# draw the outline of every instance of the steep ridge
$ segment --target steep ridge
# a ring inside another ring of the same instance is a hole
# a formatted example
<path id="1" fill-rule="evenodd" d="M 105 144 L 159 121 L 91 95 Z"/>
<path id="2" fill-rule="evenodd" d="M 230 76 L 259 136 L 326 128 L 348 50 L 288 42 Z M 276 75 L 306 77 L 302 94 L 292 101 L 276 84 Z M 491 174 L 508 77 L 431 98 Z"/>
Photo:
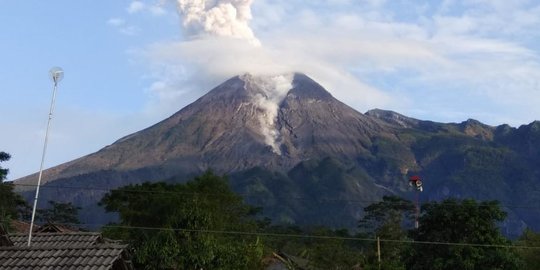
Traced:
<path id="1" fill-rule="evenodd" d="M 127 136 L 96 152 L 45 171 L 42 202 L 52 199 L 72 202 L 84 208 L 82 222 L 105 222 L 108 218 L 96 204 L 108 189 L 129 184 L 163 180 L 181 182 L 207 169 L 229 175 L 232 187 L 245 196 L 247 201 L 264 209 L 263 214 L 271 217 L 277 222 L 354 228 L 365 206 L 387 194 L 393 194 L 412 199 L 414 194 L 407 185 L 407 177 L 413 174 L 420 174 L 425 180 L 421 201 L 438 200 L 449 197 L 500 200 L 502 204 L 531 206 L 526 208 L 507 208 L 510 218 L 504 226 L 507 234 L 516 235 L 526 226 L 540 228 L 540 199 L 536 191 L 540 190 L 540 121 L 516 128 L 505 125 L 492 127 L 471 119 L 460 123 L 439 123 L 411 118 L 394 112 L 377 109 L 362 114 L 335 99 L 320 85 L 304 74 L 294 73 L 270 76 L 257 76 L 246 74 L 231 78 L 170 117 L 146 129 Z M 15 181 L 19 184 L 35 184 L 37 176 L 33 175 Z M 19 186 L 19 191 L 32 189 Z M 66 190 L 55 186 L 72 187 Z"/>
<path id="2" fill-rule="evenodd" d="M 296 73 L 276 76 L 255 76 L 248 74 L 234 77 L 221 84 L 199 99 L 165 120 L 139 132 L 129 135 L 102 149 L 95 153 L 58 166 L 45 171 L 43 183 L 100 171 L 128 172 L 146 168 L 156 168 L 160 177 L 170 177 L 180 172 L 187 173 L 195 173 L 211 168 L 220 173 L 228 173 L 259 166 L 269 169 L 285 171 L 291 168 L 300 161 L 316 156 L 335 156 L 349 159 L 361 152 L 365 152 L 370 142 L 370 135 L 382 132 L 386 126 L 357 112 L 334 98 L 321 86 L 305 75 Z M 35 182 L 36 174 L 18 180 L 18 182 L 27 184 Z"/>
<path id="3" fill-rule="evenodd" d="M 300 161 L 318 156 L 331 156 L 354 159 L 356 154 L 366 152 L 370 142 L 370 135 L 381 133 L 387 126 L 356 111 L 332 97 L 324 88 L 305 75 L 296 73 L 274 76 L 255 76 L 248 74 L 234 77 L 221 84 L 199 99 L 168 118 L 148 128 L 122 138 L 97 152 L 49 169 L 45 171 L 42 183 L 100 173 L 107 180 L 112 171 L 114 175 L 125 174 L 140 170 L 146 171 L 157 179 L 140 179 L 140 181 L 164 179 L 179 174 L 194 174 L 211 168 L 219 173 L 230 173 L 258 166 L 272 170 L 287 171 Z M 36 182 L 37 173 L 18 180 L 17 183 L 30 185 Z"/>

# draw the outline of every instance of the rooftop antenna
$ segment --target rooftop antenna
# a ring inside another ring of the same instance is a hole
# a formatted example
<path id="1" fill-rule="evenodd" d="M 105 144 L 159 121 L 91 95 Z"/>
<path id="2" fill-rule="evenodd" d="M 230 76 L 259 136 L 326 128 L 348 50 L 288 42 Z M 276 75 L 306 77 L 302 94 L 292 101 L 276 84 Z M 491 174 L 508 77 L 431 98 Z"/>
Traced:
<path id="1" fill-rule="evenodd" d="M 59 67 L 54 67 L 49 70 L 49 75 L 53 83 L 53 90 L 52 97 L 48 119 L 46 131 L 45 136 L 41 162 L 37 184 L 32 214 L 31 220 L 28 237 L 28 241 L 27 246 L 30 247 L 31 245 L 32 234 L 36 211 L 39 193 L 40 186 L 41 182 L 43 169 L 46 153 L 47 148 L 49 131 L 53 113 L 54 111 L 54 107 L 56 96 L 57 87 L 59 82 L 63 79 L 64 75 L 64 71 Z"/>

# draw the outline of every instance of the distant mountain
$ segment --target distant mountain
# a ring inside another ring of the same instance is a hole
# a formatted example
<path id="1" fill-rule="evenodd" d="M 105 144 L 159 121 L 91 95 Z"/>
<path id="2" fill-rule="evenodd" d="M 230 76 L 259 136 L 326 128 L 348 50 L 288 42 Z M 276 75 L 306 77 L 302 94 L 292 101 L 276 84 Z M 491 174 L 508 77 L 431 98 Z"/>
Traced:
<path id="1" fill-rule="evenodd" d="M 108 189 L 132 183 L 164 180 L 181 182 L 208 169 L 230 176 L 231 185 L 251 203 L 263 207 L 264 213 L 278 222 L 354 227 L 365 206 L 380 199 L 385 193 L 412 198 L 413 192 L 407 187 L 407 177 L 416 173 L 424 179 L 425 191 L 421 196 L 421 200 L 437 200 L 447 197 L 470 197 L 483 200 L 498 199 L 506 206 L 511 218 L 503 227 L 507 229 L 507 234 L 517 234 L 525 226 L 540 227 L 540 121 L 516 129 L 506 125 L 492 127 L 473 120 L 457 123 L 438 123 L 410 118 L 394 112 L 376 109 L 363 114 L 358 112 L 332 97 L 324 88 L 305 75 L 295 73 L 273 76 L 256 76 L 248 74 L 233 77 L 167 119 L 146 129 L 127 136 L 97 152 L 47 170 L 44 174 L 43 202 L 52 199 L 71 201 L 86 208 L 82 222 L 91 223 L 104 221 L 105 215 L 92 216 L 100 211 L 95 204 Z M 36 182 L 36 174 L 17 180 L 18 184 L 32 184 Z M 19 188 L 23 193 L 30 188 Z"/>

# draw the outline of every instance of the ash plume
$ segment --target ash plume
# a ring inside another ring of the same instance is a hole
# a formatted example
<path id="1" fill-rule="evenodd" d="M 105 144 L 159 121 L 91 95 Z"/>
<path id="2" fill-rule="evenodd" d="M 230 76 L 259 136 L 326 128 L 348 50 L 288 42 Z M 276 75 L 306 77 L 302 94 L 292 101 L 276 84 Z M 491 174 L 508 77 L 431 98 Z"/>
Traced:
<path id="1" fill-rule="evenodd" d="M 183 26 L 189 31 L 196 35 L 205 33 L 218 36 L 231 37 L 245 40 L 254 45 L 260 45 L 260 41 L 255 37 L 253 32 L 248 23 L 252 19 L 251 8 L 252 0 L 177 0 L 177 7 L 178 11 L 182 17 Z"/>

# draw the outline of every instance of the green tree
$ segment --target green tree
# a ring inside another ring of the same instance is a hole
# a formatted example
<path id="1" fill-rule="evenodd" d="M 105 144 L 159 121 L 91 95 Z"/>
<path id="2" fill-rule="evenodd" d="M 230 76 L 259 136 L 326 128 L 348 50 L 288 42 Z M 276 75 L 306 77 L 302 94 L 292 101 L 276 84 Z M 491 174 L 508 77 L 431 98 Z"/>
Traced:
<path id="1" fill-rule="evenodd" d="M 518 239 L 516 244 L 520 246 L 535 247 L 535 248 L 522 248 L 518 249 L 518 253 L 523 260 L 525 264 L 522 270 L 536 270 L 540 265 L 540 250 L 536 247 L 540 247 L 540 234 L 533 231 L 527 228 L 523 233 L 519 239 Z"/>
<path id="2" fill-rule="evenodd" d="M 317 269 L 352 269 L 356 266 L 361 265 L 365 262 L 365 257 L 357 242 L 350 240 L 344 240 L 338 238 L 352 238 L 346 229 L 334 230 L 322 227 L 309 232 L 309 234 L 319 236 L 328 237 L 328 239 L 308 239 L 307 243 L 309 248 L 307 254 L 307 258 L 311 264 Z"/>
<path id="3" fill-rule="evenodd" d="M 185 184 L 148 183 L 123 187 L 106 194 L 100 203 L 109 211 L 119 212 L 120 226 L 107 228 L 104 234 L 114 237 L 120 237 L 130 242 L 134 250 L 134 261 L 141 269 L 256 269 L 260 267 L 263 250 L 262 241 L 254 236 L 222 233 L 226 232 L 256 232 L 257 224 L 253 217 L 254 209 L 243 203 L 242 198 L 231 191 L 225 177 L 219 177 L 210 172 L 206 173 Z"/>
<path id="4" fill-rule="evenodd" d="M 10 221 L 13 219 L 17 219 L 22 211 L 28 206 L 22 197 L 18 194 L 14 192 L 14 186 L 10 183 L 4 182 L 9 171 L 8 169 L 5 169 L 0 166 L 0 223 L 6 228 L 10 229 Z M 4 162 L 10 159 L 11 156 L 9 154 L 0 151 L 0 162 Z"/>
<path id="5" fill-rule="evenodd" d="M 453 269 L 472 270 L 521 269 L 519 257 L 512 249 L 500 246 L 512 245 L 510 241 L 504 238 L 497 227 L 497 223 L 505 219 L 506 213 L 501 210 L 498 201 L 488 201 L 479 203 L 472 199 L 468 199 L 460 201 L 455 199 L 448 199 L 441 202 L 434 202 L 423 205 L 422 210 L 423 214 L 420 219 L 420 228 L 412 233 L 416 241 L 449 243 L 447 244 L 417 244 L 408 261 L 408 269 L 415 269 L 448 270 Z"/>
<path id="6" fill-rule="evenodd" d="M 4 162 L 9 160 L 11 157 L 9 154 L 2 151 L 0 151 L 0 162 Z M 6 180 L 5 179 L 9 171 L 8 169 L 5 169 L 0 166 L 0 181 Z"/>
<path id="7" fill-rule="evenodd" d="M 37 210 L 38 218 L 41 222 L 47 222 L 63 224 L 80 224 L 78 217 L 78 212 L 81 208 L 73 205 L 71 202 L 66 203 L 62 203 L 53 201 L 48 201 L 50 207 L 46 209 L 41 209 Z"/>
<path id="8" fill-rule="evenodd" d="M 302 229 L 296 226 L 289 226 L 275 225 L 264 230 L 271 235 L 265 236 L 265 243 L 271 252 L 276 252 L 294 256 L 302 259 L 296 262 L 298 269 L 353 269 L 355 266 L 364 264 L 365 258 L 362 249 L 363 247 L 358 244 L 359 242 L 352 239 L 353 238 L 346 229 L 341 229 L 335 230 L 325 227 L 319 226 L 312 228 L 306 228 Z M 281 236 L 275 237 L 274 234 L 279 235 L 295 235 L 296 237 L 285 237 Z M 307 237 L 297 237 L 304 234 Z M 295 269 L 292 265 L 290 268 Z M 351 238 L 350 240 L 345 238 Z"/>
<path id="9" fill-rule="evenodd" d="M 408 252 L 409 245 L 405 243 L 385 241 L 383 240 L 409 240 L 407 229 L 412 227 L 414 220 L 415 206 L 409 201 L 396 196 L 384 196 L 382 201 L 370 205 L 364 209 L 365 216 L 359 222 L 359 227 L 364 231 L 366 235 L 373 238 L 378 237 L 384 241 L 381 244 L 381 253 L 382 267 L 385 269 L 405 269 L 403 263 L 404 257 Z M 368 255 L 368 269 L 378 269 L 376 249 L 372 248 Z"/>

